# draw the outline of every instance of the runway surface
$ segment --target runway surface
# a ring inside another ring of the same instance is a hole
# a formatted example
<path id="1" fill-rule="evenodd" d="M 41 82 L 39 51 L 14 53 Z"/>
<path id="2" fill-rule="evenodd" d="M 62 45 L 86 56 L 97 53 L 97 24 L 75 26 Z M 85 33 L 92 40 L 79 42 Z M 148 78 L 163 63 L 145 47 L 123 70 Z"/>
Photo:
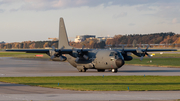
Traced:
<path id="1" fill-rule="evenodd" d="M 78 100 L 76 101 L 83 100 L 103 100 L 101 101 L 107 100 L 105 101 L 114 100 L 167 100 L 180 99 L 180 91 L 76 91 L 66 90 L 47 88 L 30 86 L 15 84 L 4 83 L 0 82 L 0 100 Z M 13 77 L 46 76 L 90 76 L 123 75 L 161 75 L 180 76 L 180 68 L 170 68 L 156 67 L 138 66 L 134 66 L 126 65 L 121 68 L 120 68 L 118 73 L 112 73 L 108 71 L 100 73 L 95 70 L 88 70 L 87 72 L 83 73 L 78 72 L 76 68 L 73 67 L 66 62 L 58 62 L 50 61 L 47 59 L 21 59 L 5 57 L 1 57 L 0 60 L 0 77 Z"/>
<path id="2" fill-rule="evenodd" d="M 108 71 L 104 72 L 97 72 L 97 70 L 91 69 L 87 70 L 87 72 L 78 72 L 77 69 L 72 66 L 67 62 L 49 61 L 49 59 L 25 59 L 5 57 L 1 57 L 0 60 L 0 77 L 21 77 L 28 76 L 26 77 L 41 76 L 93 76 L 120 75 L 154 75 L 173 76 L 180 76 L 180 68 L 173 68 L 157 67 L 139 66 L 125 65 L 118 70 L 118 73 L 112 73 Z"/>

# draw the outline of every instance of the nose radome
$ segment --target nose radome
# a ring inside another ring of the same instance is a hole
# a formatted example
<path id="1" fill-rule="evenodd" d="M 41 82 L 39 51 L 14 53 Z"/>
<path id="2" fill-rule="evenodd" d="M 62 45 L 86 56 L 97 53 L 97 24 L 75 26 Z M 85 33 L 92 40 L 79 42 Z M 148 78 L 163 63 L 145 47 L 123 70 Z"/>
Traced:
<path id="1" fill-rule="evenodd" d="M 116 62 L 116 64 L 118 68 L 124 65 L 124 60 L 121 59 L 117 59 Z"/>

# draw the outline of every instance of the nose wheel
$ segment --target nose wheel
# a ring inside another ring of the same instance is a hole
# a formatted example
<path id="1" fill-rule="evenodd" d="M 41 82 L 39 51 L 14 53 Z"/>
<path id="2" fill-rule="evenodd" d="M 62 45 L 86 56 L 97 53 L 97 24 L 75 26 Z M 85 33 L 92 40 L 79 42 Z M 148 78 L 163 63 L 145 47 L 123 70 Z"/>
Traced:
<path id="1" fill-rule="evenodd" d="M 112 69 L 112 71 L 111 69 L 112 73 L 117 73 L 118 69 Z"/>

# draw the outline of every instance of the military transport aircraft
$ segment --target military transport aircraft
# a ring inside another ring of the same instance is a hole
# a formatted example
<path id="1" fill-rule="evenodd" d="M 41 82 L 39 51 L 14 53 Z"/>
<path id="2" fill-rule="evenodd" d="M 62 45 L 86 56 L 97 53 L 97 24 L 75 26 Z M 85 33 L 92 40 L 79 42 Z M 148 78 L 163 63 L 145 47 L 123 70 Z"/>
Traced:
<path id="1" fill-rule="evenodd" d="M 111 72 L 116 73 L 120 67 L 121 67 L 124 65 L 125 61 L 129 61 L 133 59 L 131 56 L 128 56 L 128 53 L 132 53 L 137 56 L 142 58 L 139 59 L 142 60 L 145 55 L 152 57 L 146 52 L 163 51 L 177 51 L 173 49 L 148 49 L 148 47 L 145 49 L 139 49 L 141 48 L 135 49 L 123 49 L 125 48 L 119 49 L 85 49 L 83 45 L 82 49 L 77 49 L 73 47 L 69 46 L 68 39 L 64 22 L 63 18 L 60 18 L 59 27 L 59 38 L 58 49 L 55 49 L 53 46 L 52 49 L 29 49 L 5 50 L 8 51 L 16 51 L 30 53 L 44 53 L 48 54 L 51 58 L 51 59 L 59 57 L 61 61 L 65 61 L 66 60 L 73 66 L 78 69 L 79 72 L 86 72 L 86 70 L 91 69 L 97 69 L 98 72 L 103 72 L 107 69 L 113 71 Z M 65 56 L 63 55 L 64 53 L 65 55 Z"/>

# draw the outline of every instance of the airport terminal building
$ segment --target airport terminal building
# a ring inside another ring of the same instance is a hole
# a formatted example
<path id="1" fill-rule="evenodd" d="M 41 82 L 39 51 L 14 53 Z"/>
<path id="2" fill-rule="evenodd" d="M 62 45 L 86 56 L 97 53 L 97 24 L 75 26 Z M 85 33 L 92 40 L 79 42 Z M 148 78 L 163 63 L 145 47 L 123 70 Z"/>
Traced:
<path id="1" fill-rule="evenodd" d="M 95 38 L 97 36 L 93 35 L 80 35 L 76 36 L 74 43 L 75 42 L 80 42 L 84 41 L 88 38 Z"/>

